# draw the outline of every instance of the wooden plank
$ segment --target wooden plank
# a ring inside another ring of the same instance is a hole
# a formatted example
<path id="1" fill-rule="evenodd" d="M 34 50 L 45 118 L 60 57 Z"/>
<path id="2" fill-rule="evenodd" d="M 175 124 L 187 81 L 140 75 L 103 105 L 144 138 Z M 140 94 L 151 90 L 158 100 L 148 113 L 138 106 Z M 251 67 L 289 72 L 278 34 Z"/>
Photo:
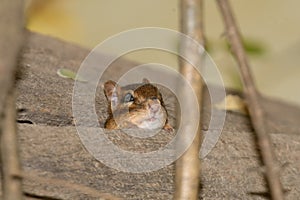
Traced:
<path id="1" fill-rule="evenodd" d="M 124 199 L 134 200 L 139 199 L 172 199 L 174 190 L 174 164 L 157 171 L 146 173 L 125 173 L 106 166 L 95 159 L 85 150 L 76 132 L 76 128 L 72 123 L 72 101 L 73 81 L 59 77 L 55 72 L 63 66 L 76 72 L 89 51 L 79 47 L 63 41 L 35 33 L 30 33 L 20 61 L 21 72 L 18 81 L 18 91 L 17 106 L 23 110 L 19 114 L 19 119 L 25 122 L 19 125 L 19 134 L 24 170 L 27 175 L 35 174 L 46 179 L 60 179 L 95 189 L 103 193 L 109 193 Z M 201 192 L 200 199 L 262 199 L 265 194 L 265 183 L 261 177 L 261 170 L 258 166 L 260 161 L 253 140 L 253 129 L 248 117 L 237 113 L 228 112 L 222 134 L 216 146 L 202 162 Z M 287 194 L 287 199 L 297 199 L 300 195 L 300 166 L 299 162 L 300 158 L 300 128 L 299 124 L 300 114 L 300 108 L 272 99 L 263 98 L 262 102 L 267 112 L 267 124 L 272 137 L 281 163 L 286 163 L 282 176 Z M 92 195 L 81 191 L 67 185 L 48 184 L 32 176 L 30 180 L 25 176 L 24 189 L 27 193 L 65 199 L 93 199 Z M 109 131 L 107 136 L 112 136 L 112 142 L 118 147 L 132 151 L 141 152 L 144 148 L 148 152 L 157 150 L 163 142 L 159 136 L 150 140 L 138 140 L 133 142 L 119 139 L 120 131 Z M 137 64 L 119 58 L 116 62 L 112 63 L 112 69 L 103 75 L 103 80 L 116 79 Z M 203 113 L 202 131 L 206 131 L 209 124 L 211 107 L 209 94 L 204 86 Z M 99 117 L 104 120 L 106 116 L 106 100 L 101 89 L 96 95 L 99 100 L 96 105 Z M 173 108 L 174 99 L 168 95 L 165 103 Z M 170 116 L 175 116 L 174 112 L 170 111 Z M 229 94 L 240 95 L 233 91 Z M 26 120 L 35 124 L 26 124 Z M 102 55 L 104 60 L 108 55 Z M 168 137 L 168 134 L 159 134 Z"/>

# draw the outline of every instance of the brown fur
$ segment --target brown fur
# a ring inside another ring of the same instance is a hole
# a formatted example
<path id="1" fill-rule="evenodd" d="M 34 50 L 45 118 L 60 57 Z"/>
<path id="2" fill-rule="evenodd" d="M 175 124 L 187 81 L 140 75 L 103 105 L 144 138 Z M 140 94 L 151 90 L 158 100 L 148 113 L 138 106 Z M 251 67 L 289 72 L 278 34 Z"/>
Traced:
<path id="1" fill-rule="evenodd" d="M 168 115 L 163 101 L 162 96 L 157 87 L 149 83 L 148 79 L 143 79 L 143 83 L 139 84 L 134 84 L 123 87 L 118 86 L 114 81 L 108 80 L 104 85 L 104 92 L 108 101 L 108 112 L 109 116 L 105 123 L 105 128 L 109 129 L 113 129 L 132 128 L 137 127 L 146 119 L 149 112 L 150 107 L 155 104 L 160 104 L 160 110 L 162 117 L 158 120 L 164 122 L 163 128 L 169 132 L 173 131 L 173 129 L 168 123 L 167 117 Z M 134 101 L 128 103 L 124 102 L 124 98 L 127 93 L 131 93 L 134 97 Z M 116 105 L 116 101 L 118 102 Z"/>

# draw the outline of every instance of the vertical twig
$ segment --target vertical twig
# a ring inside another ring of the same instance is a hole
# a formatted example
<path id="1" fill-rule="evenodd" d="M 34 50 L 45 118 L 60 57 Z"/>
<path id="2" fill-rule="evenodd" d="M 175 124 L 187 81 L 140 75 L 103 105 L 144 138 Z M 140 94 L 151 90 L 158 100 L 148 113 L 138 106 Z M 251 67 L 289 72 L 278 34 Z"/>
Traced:
<path id="1" fill-rule="evenodd" d="M 174 199 L 181 200 L 185 199 L 194 200 L 198 199 L 198 195 L 200 180 L 200 165 L 199 152 L 201 140 L 201 131 L 200 124 L 197 133 L 194 140 L 191 145 L 181 158 L 176 161 L 175 190 L 176 188 Z M 203 45 L 204 43 L 202 13 L 203 5 L 203 0 L 181 0 L 180 6 L 181 14 L 181 31 L 198 42 Z M 180 70 L 181 74 L 185 77 L 186 81 L 189 82 L 193 89 L 198 100 L 199 106 L 201 106 L 202 100 L 202 88 L 203 86 L 202 79 L 199 73 L 195 70 L 191 64 L 179 58 L 180 64 Z M 195 55 L 198 63 L 200 63 L 201 59 L 198 55 L 199 50 L 191 47 L 186 43 L 187 41 L 183 40 L 181 46 L 181 53 L 184 55 Z M 189 97 L 186 96 L 186 104 L 188 105 L 187 109 L 195 109 L 195 105 L 189 104 Z M 183 85 L 180 89 L 181 95 L 185 95 L 185 89 Z M 183 133 L 188 133 L 189 129 L 186 125 L 183 129 Z M 190 134 L 186 134 L 187 137 Z"/>
<path id="2" fill-rule="evenodd" d="M 2 183 L 3 195 L 3 200 L 17 200 L 22 199 L 22 194 L 20 170 L 21 170 L 18 151 L 16 132 L 15 94 L 14 90 L 15 74 L 18 54 L 23 42 L 24 34 L 23 0 L 0 0 L 0 30 L 1 34 L 0 41 L 0 122 L 1 156 Z"/>
<path id="3" fill-rule="evenodd" d="M 3 199 L 8 200 L 15 200 L 22 199 L 21 171 L 21 167 L 19 159 L 19 154 L 18 150 L 17 137 L 16 118 L 15 97 L 14 92 L 10 92 L 7 97 L 5 106 L 6 106 L 4 114 L 4 121 L 0 139 L 1 143 L 1 159 L 2 165 L 3 195 Z"/>
<path id="4" fill-rule="evenodd" d="M 242 43 L 241 37 L 234 18 L 229 4 L 228 0 L 217 0 L 220 10 L 222 14 L 226 29 L 227 36 L 231 45 L 232 51 L 239 65 L 242 78 L 244 86 L 244 91 L 252 123 L 255 130 L 263 162 L 266 168 L 266 177 L 269 187 L 272 199 L 277 200 L 282 200 L 284 197 L 282 187 L 279 176 L 279 172 L 272 147 L 271 139 L 266 130 L 265 125 L 264 114 L 261 106 L 259 102 L 259 98 L 260 96 L 255 86 L 245 52 Z"/>

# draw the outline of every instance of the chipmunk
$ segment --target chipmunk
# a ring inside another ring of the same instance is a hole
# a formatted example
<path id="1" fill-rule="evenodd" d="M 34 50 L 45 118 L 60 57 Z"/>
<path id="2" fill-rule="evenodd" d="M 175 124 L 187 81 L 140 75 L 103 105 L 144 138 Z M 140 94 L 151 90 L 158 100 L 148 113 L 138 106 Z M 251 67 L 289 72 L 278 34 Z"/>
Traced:
<path id="1" fill-rule="evenodd" d="M 111 80 L 107 81 L 103 86 L 104 92 L 108 102 L 108 113 L 109 115 L 105 123 L 104 127 L 108 129 L 120 129 L 125 128 L 125 129 L 138 127 L 138 128 L 154 130 L 155 129 L 163 129 L 169 132 L 173 131 L 172 125 L 168 124 L 168 114 L 163 101 L 162 96 L 157 87 L 151 84 L 148 79 L 143 79 L 142 83 L 138 84 L 133 84 L 122 87 L 115 82 Z"/>

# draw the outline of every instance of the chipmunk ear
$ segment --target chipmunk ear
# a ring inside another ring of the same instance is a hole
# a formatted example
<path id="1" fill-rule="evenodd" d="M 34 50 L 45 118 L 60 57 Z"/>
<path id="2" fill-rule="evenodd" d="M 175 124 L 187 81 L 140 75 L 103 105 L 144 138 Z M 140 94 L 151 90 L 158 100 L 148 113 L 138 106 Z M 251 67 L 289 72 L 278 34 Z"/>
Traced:
<path id="1" fill-rule="evenodd" d="M 119 94 L 121 90 L 120 86 L 117 85 L 117 83 L 111 80 L 108 81 L 104 83 L 106 84 L 103 85 L 103 89 L 106 97 L 109 102 L 111 102 L 111 104 L 112 108 L 116 108 L 115 107 L 118 103 L 119 102 L 118 99 L 118 94 Z"/>
<path id="2" fill-rule="evenodd" d="M 144 78 L 143 77 L 142 83 L 147 84 L 151 82 L 148 80 L 149 79 Z"/>

